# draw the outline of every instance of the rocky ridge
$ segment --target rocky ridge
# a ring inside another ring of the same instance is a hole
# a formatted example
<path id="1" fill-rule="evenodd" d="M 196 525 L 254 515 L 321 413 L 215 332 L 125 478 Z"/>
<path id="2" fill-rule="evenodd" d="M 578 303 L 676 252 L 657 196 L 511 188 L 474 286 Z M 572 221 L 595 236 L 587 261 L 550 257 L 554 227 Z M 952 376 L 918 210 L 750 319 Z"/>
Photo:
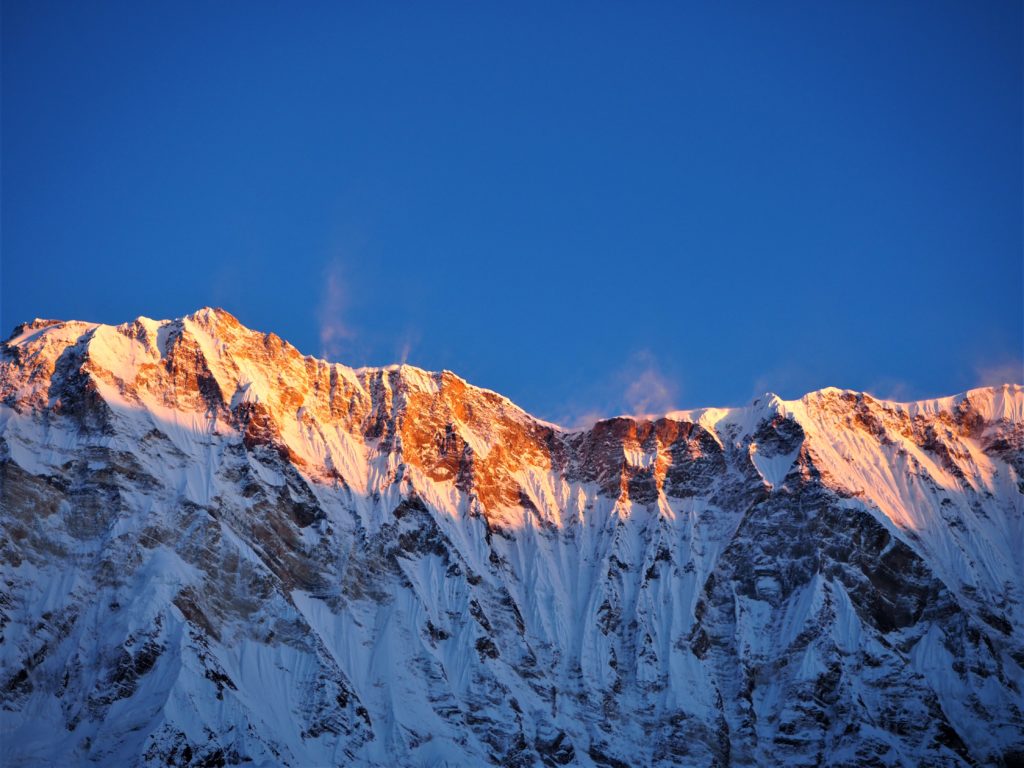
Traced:
<path id="1" fill-rule="evenodd" d="M 119 326 L 39 320 L 20 326 L 0 350 L 0 755 L 5 765 L 681 765 L 1015 765 L 1024 760 L 1024 388 L 1010 385 L 905 405 L 831 388 L 789 402 L 767 394 L 744 408 L 676 412 L 660 418 L 613 418 L 576 432 L 537 420 L 501 396 L 472 386 L 450 372 L 430 373 L 408 366 L 356 370 L 303 355 L 276 336 L 250 331 L 222 310 L 206 309 L 175 321 L 138 320 Z"/>

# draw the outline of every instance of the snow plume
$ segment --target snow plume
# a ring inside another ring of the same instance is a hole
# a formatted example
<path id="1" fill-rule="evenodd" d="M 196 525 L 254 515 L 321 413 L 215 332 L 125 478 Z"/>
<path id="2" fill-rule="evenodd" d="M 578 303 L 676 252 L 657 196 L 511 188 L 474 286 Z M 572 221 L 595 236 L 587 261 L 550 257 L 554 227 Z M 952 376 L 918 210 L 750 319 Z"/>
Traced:
<path id="1" fill-rule="evenodd" d="M 1024 384 L 1024 360 L 1018 358 L 1003 361 L 997 364 L 980 365 L 976 367 L 975 372 L 976 381 L 974 386 L 997 386 L 1009 383 Z"/>
<path id="2" fill-rule="evenodd" d="M 629 415 L 636 417 L 649 416 L 660 416 L 670 411 L 675 407 L 678 396 L 678 385 L 664 374 L 653 354 L 647 349 L 633 355 L 620 375 L 626 384 L 622 399 Z"/>
<path id="3" fill-rule="evenodd" d="M 578 431 L 591 429 L 597 422 L 609 417 L 609 411 L 603 411 L 595 409 L 590 409 L 579 412 L 568 409 L 565 414 L 557 418 L 554 422 L 571 431 Z"/>
<path id="4" fill-rule="evenodd" d="M 398 363 L 404 365 L 409 362 L 409 357 L 413 349 L 421 340 L 421 336 L 419 332 L 410 329 L 406 329 L 396 350 Z"/>
<path id="5" fill-rule="evenodd" d="M 915 393 L 913 387 L 907 382 L 894 377 L 882 377 L 873 381 L 865 388 L 865 392 L 870 394 L 878 399 L 899 402 L 908 402 L 913 400 Z"/>
<path id="6" fill-rule="evenodd" d="M 572 431 L 590 429 L 596 422 L 619 415 L 626 415 L 638 418 L 661 416 L 675 409 L 678 402 L 679 387 L 676 382 L 665 374 L 653 353 L 647 349 L 631 355 L 614 374 L 598 384 L 584 402 L 570 402 L 562 407 L 554 422 Z"/>
<path id="7" fill-rule="evenodd" d="M 780 395 L 784 393 L 795 393 L 800 392 L 807 381 L 819 379 L 818 374 L 795 361 L 790 360 L 782 365 L 777 365 L 762 371 L 754 377 L 747 398 L 748 402 L 769 392 Z M 821 380 L 821 386 L 826 386 L 834 384 L 830 379 Z"/>
<path id="8" fill-rule="evenodd" d="M 321 348 L 320 353 L 324 359 L 336 359 L 344 348 L 345 342 L 355 337 L 353 331 L 342 319 L 346 301 L 342 271 L 339 262 L 333 260 L 324 271 L 324 282 L 318 310 L 319 332 Z"/>
<path id="9" fill-rule="evenodd" d="M 679 385 L 662 370 L 652 352 L 644 349 L 629 356 L 622 367 L 577 400 L 564 403 L 559 413 L 554 414 L 553 422 L 571 431 L 589 429 L 600 421 L 618 416 L 631 416 L 638 419 L 662 416 L 676 410 L 679 398 Z"/>

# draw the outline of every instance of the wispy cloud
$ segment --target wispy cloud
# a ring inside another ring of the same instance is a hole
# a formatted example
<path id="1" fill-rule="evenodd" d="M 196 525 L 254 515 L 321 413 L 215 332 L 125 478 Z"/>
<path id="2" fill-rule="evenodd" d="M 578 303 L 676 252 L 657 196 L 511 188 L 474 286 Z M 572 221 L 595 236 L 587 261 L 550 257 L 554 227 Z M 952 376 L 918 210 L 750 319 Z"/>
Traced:
<path id="1" fill-rule="evenodd" d="M 346 306 L 345 284 L 341 264 L 336 260 L 329 263 L 324 272 L 324 282 L 318 309 L 319 333 L 321 349 L 321 356 L 327 359 L 337 359 L 355 335 L 352 329 L 343 319 Z"/>
<path id="2" fill-rule="evenodd" d="M 591 429 L 597 422 L 609 417 L 609 411 L 602 411 L 595 409 L 590 409 L 578 412 L 573 410 L 571 406 L 559 416 L 554 419 L 555 423 L 571 431 L 586 430 Z"/>
<path id="3" fill-rule="evenodd" d="M 914 388 L 906 381 L 891 376 L 875 378 L 864 390 L 877 399 L 899 402 L 908 402 L 916 399 Z"/>
<path id="4" fill-rule="evenodd" d="M 397 353 L 397 363 L 404 365 L 409 361 L 409 357 L 415 347 L 421 341 L 421 336 L 419 332 L 413 329 L 406 329 L 396 349 Z"/>
<path id="5" fill-rule="evenodd" d="M 1009 383 L 1024 384 L 1024 361 L 1019 357 L 990 364 L 977 365 L 975 371 L 975 386 L 994 386 Z"/>
<path id="6" fill-rule="evenodd" d="M 804 366 L 794 361 L 787 361 L 762 372 L 754 377 L 748 396 L 748 401 L 770 392 L 783 397 L 799 397 L 805 394 L 809 387 L 808 383 L 815 378 Z M 821 387 L 830 385 L 843 386 L 843 382 L 827 381 L 820 381 L 816 386 Z M 741 405 L 745 403 L 732 403 L 732 405 Z"/>
<path id="7" fill-rule="evenodd" d="M 591 395 L 566 403 L 552 420 L 568 429 L 576 430 L 588 429 L 600 420 L 619 415 L 627 415 L 639 418 L 662 416 L 678 407 L 679 386 L 677 381 L 665 373 L 655 355 L 650 350 L 642 350 L 631 355 L 619 366 L 610 370 L 604 379 L 589 387 Z"/>
<path id="8" fill-rule="evenodd" d="M 678 386 L 676 382 L 665 375 L 653 353 L 648 350 L 644 350 L 632 355 L 620 375 L 625 384 L 622 399 L 628 414 L 637 417 L 662 415 L 672 410 L 678 401 Z"/>

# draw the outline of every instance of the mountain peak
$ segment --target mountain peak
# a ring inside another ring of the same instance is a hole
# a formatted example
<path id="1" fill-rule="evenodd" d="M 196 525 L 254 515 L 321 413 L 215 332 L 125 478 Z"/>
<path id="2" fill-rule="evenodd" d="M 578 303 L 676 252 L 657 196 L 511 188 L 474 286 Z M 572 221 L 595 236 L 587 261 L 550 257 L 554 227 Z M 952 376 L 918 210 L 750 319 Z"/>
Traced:
<path id="1" fill-rule="evenodd" d="M 122 346 L 148 334 L 152 336 L 150 347 L 162 356 L 168 351 L 167 343 L 189 338 L 189 354 L 198 354 L 217 379 L 229 402 L 239 388 L 251 389 L 259 378 L 265 386 L 285 381 L 284 371 L 299 374 L 290 386 L 309 378 L 298 369 L 337 370 L 354 382 L 380 378 L 434 394 L 445 385 L 503 401 L 511 410 L 522 411 L 500 394 L 474 386 L 452 371 L 431 372 L 408 364 L 353 368 L 302 354 L 275 334 L 254 331 L 241 324 L 234 315 L 220 307 L 205 307 L 175 320 L 155 320 L 142 316 L 118 326 L 40 318 L 18 325 L 3 345 L 9 349 L 37 346 L 44 335 L 54 357 L 72 342 L 86 344 L 94 363 L 115 373 L 124 355 L 136 358 L 139 352 Z M 1007 420 L 1019 420 L 1022 397 L 1020 384 L 1009 383 L 979 388 L 955 395 L 901 403 L 846 389 L 825 386 L 790 402 L 771 392 L 761 394 L 742 407 L 679 410 L 643 418 L 651 421 L 661 418 L 709 423 L 743 414 L 755 419 L 769 413 L 790 414 L 800 406 L 837 400 L 877 402 L 918 412 L 934 412 L 951 409 L 966 401 L 993 417 L 1000 413 Z M 119 335 L 121 347 L 106 357 L 94 357 L 104 345 L 90 340 L 97 336 L 109 343 Z M 564 431 L 561 427 L 530 417 L 534 421 Z M 634 416 L 624 415 L 615 418 L 642 420 Z"/>
<path id="2" fill-rule="evenodd" d="M 876 764 L 1009 764 L 1024 751 L 1019 682 L 1024 680 L 1024 569 L 1019 545 L 1024 494 L 1024 387 L 1010 384 L 906 404 L 830 387 L 789 402 L 768 392 L 742 407 L 677 411 L 657 419 L 618 417 L 572 432 L 533 418 L 505 398 L 452 374 L 402 366 L 354 369 L 305 356 L 275 335 L 251 331 L 221 309 L 206 308 L 174 321 L 140 318 L 120 326 L 33 320 L 0 346 L 0 632 L 0 726 L 5 764 L 338 764 L 693 765 Z"/>
<path id="3" fill-rule="evenodd" d="M 182 320 L 188 319 L 198 322 L 223 322 L 231 326 L 241 326 L 241 324 L 235 316 L 223 308 L 210 306 L 205 306 L 188 315 L 184 316 Z"/>

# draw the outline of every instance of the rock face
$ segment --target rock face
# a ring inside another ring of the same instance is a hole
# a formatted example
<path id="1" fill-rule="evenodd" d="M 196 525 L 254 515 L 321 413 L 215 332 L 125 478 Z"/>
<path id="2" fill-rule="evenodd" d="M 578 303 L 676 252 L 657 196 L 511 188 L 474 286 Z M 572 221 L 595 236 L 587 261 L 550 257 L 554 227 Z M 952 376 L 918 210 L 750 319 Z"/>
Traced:
<path id="1" fill-rule="evenodd" d="M 203 310 L 176 321 L 137 320 L 120 327 L 39 320 L 19 327 L 0 348 L 0 761 L 5 766 L 93 765 L 282 766 L 386 765 L 633 766 L 1021 766 L 1024 756 L 1024 389 L 1016 384 L 906 405 L 830 388 L 787 402 L 768 394 L 743 408 L 677 412 L 655 420 L 614 418 L 573 433 L 533 418 L 502 397 L 447 373 L 432 374 L 408 366 L 355 370 L 302 355 L 278 337 L 249 331 L 222 310 Z"/>

